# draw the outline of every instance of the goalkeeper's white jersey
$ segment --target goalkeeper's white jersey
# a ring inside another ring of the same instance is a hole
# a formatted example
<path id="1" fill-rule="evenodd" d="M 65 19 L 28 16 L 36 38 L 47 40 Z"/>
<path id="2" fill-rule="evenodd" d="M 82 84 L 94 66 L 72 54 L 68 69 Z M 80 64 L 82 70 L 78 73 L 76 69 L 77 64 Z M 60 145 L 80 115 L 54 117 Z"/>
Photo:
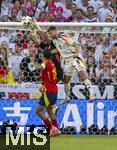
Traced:
<path id="1" fill-rule="evenodd" d="M 53 43 L 59 52 L 62 58 L 62 59 L 71 58 L 69 57 L 74 57 L 75 55 L 75 49 L 72 45 L 74 42 L 70 36 L 69 35 L 61 34 L 57 37 L 57 38 L 53 40 Z"/>

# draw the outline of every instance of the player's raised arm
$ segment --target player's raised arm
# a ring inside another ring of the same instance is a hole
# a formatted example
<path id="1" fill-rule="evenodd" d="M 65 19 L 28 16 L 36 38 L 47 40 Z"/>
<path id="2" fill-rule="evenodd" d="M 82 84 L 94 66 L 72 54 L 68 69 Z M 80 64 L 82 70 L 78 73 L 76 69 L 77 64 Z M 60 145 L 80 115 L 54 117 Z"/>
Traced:
<path id="1" fill-rule="evenodd" d="M 37 30 L 36 28 L 32 30 L 31 34 L 34 41 L 39 45 L 40 45 L 40 38 L 47 43 L 50 43 L 50 41 L 48 37 L 47 32 L 46 32 L 42 30 Z"/>
<path id="2" fill-rule="evenodd" d="M 24 25 L 25 26 L 30 28 L 31 30 L 31 34 L 33 39 L 36 43 L 40 44 L 40 40 L 39 40 L 38 35 L 39 33 L 40 38 L 45 41 L 47 42 L 45 43 L 49 43 L 49 39 L 47 33 L 48 32 L 43 31 L 38 24 L 36 20 L 31 18 L 32 17 L 27 16 L 25 17 L 23 17 L 22 22 Z"/>

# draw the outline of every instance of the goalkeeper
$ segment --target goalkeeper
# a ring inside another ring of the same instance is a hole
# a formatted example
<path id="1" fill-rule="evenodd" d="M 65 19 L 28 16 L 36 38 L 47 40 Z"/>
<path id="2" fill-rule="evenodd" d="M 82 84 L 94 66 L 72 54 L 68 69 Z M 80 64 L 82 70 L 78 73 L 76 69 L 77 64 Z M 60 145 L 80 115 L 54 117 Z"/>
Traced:
<path id="1" fill-rule="evenodd" d="M 64 77 L 65 95 L 66 96 L 65 99 L 60 103 L 62 104 L 70 100 L 70 82 L 74 69 L 76 69 L 78 73 L 78 75 L 80 79 L 86 86 L 89 91 L 90 95 L 90 100 L 95 100 L 96 98 L 96 96 L 92 88 L 92 85 L 89 79 L 87 74 L 85 65 L 83 60 L 80 55 L 80 51 L 79 47 L 73 40 L 69 35 L 66 35 L 58 33 L 56 27 L 51 26 L 47 31 L 47 33 L 43 32 L 40 28 L 35 22 L 36 25 L 35 28 L 31 28 L 33 29 L 33 36 L 36 41 L 38 41 L 36 37 L 37 37 L 36 32 L 37 31 L 36 28 L 38 29 L 39 34 L 41 38 L 49 43 L 52 41 L 56 48 L 56 49 L 51 52 L 54 53 L 54 54 L 59 52 L 61 57 L 64 62 Z M 29 26 L 34 26 L 32 22 Z"/>

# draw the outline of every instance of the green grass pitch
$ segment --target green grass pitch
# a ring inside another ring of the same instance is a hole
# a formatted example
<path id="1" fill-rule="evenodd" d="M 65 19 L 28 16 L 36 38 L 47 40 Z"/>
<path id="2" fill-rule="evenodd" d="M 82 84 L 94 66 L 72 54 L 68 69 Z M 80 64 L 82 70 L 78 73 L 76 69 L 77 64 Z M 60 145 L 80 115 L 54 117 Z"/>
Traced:
<path id="1" fill-rule="evenodd" d="M 98 136 L 93 135 L 95 136 L 88 135 L 88 136 L 83 135 L 78 136 L 72 135 L 62 135 L 58 137 L 52 137 L 51 139 L 50 150 L 117 150 L 117 136 L 108 136 L 110 135 L 105 136 L 101 135 L 102 136 L 96 135 Z"/>

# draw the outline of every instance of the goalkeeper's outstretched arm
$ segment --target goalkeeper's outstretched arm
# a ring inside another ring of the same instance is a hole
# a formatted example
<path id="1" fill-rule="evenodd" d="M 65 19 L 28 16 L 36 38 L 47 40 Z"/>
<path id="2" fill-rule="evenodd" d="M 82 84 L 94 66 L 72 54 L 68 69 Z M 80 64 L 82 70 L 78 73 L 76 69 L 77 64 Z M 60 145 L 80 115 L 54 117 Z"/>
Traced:
<path id="1" fill-rule="evenodd" d="M 30 28 L 32 37 L 34 41 L 37 41 L 35 42 L 40 44 L 40 40 L 39 37 L 44 41 L 47 43 L 49 42 L 49 38 L 48 37 L 47 32 L 43 31 L 40 27 L 35 19 L 28 16 L 22 18 L 22 23 L 23 23 L 25 27 L 29 27 Z"/>
<path id="2" fill-rule="evenodd" d="M 32 38 L 37 44 L 40 44 L 40 40 L 41 38 L 44 42 L 49 43 L 50 43 L 50 41 L 46 32 L 42 30 L 39 30 L 35 29 L 31 32 Z M 40 38 L 39 39 L 39 37 L 40 37 Z"/>
<path id="3" fill-rule="evenodd" d="M 40 44 L 40 39 L 41 39 L 47 43 L 50 43 L 50 41 L 46 31 L 43 31 L 38 25 L 38 28 L 34 28 L 34 29 L 30 31 L 32 31 L 31 34 L 34 41 L 38 44 Z M 37 25 L 36 24 L 36 26 L 37 26 Z M 40 38 L 39 39 L 39 37 L 40 37 Z"/>

